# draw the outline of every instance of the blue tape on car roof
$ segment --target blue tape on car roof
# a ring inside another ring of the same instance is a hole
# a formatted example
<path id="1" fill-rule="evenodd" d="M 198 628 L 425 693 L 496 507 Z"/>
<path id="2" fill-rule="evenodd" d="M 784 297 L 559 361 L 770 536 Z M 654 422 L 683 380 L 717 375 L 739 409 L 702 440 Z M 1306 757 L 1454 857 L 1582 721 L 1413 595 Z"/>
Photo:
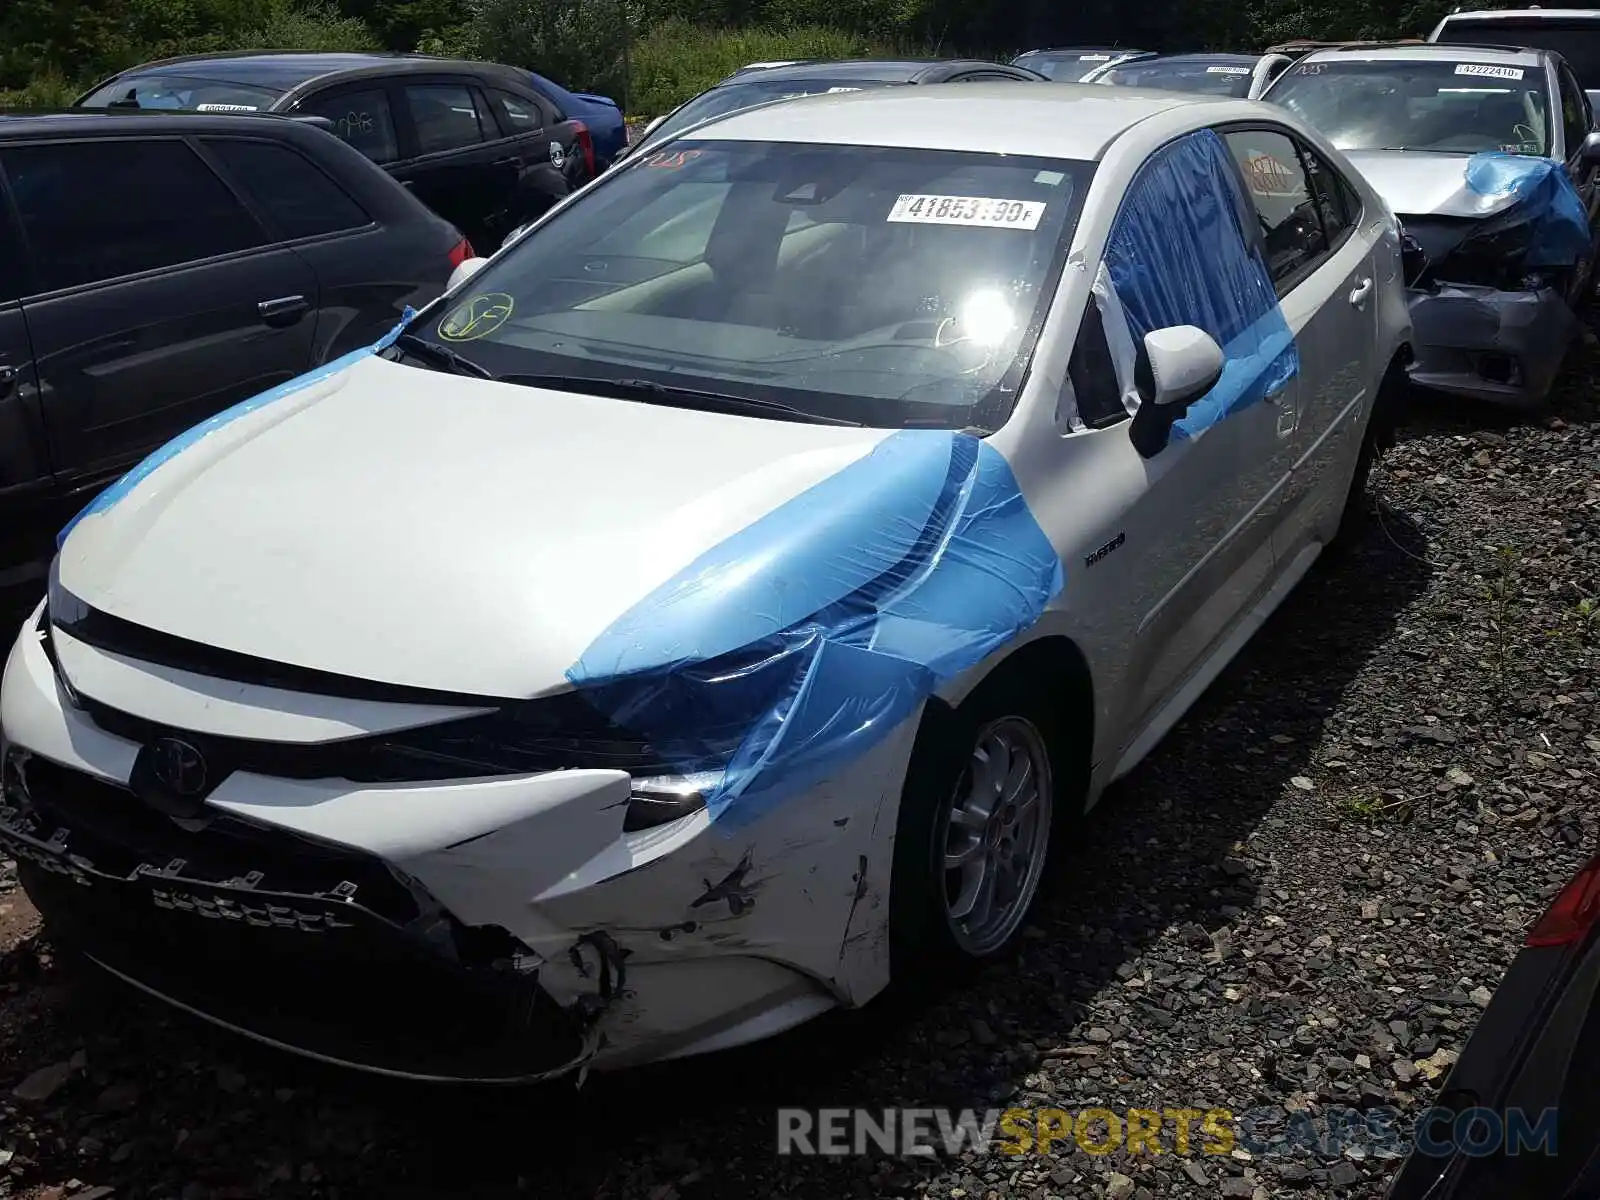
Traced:
<path id="1" fill-rule="evenodd" d="M 576 688 L 609 719 L 647 738 L 684 775 L 714 774 L 706 799 L 711 816 L 741 823 L 859 756 L 909 717 L 941 683 L 978 663 L 1035 622 L 1065 582 L 1060 559 L 1030 511 L 1006 459 L 985 441 L 952 431 L 902 430 L 885 437 L 870 453 L 723 541 L 642 600 L 598 636 L 567 675 Z"/>
<path id="2" fill-rule="evenodd" d="M 416 315 L 416 310 L 407 305 L 398 324 L 382 338 L 368 346 L 360 348 L 232 406 L 191 427 L 154 451 L 111 485 L 100 493 L 62 528 L 56 539 L 57 549 L 61 548 L 74 528 L 86 517 L 107 511 L 119 502 L 158 468 L 211 433 L 237 419 L 337 374 L 362 359 L 390 346 Z"/>
<path id="3" fill-rule="evenodd" d="M 1531 230 L 1529 246 L 1523 260 L 1528 267 L 1569 267 L 1591 253 L 1592 238 L 1586 206 L 1564 165 L 1547 158 L 1496 151 L 1475 153 L 1467 162 L 1464 173 L 1468 190 L 1483 196 L 1498 197 L 1510 194 L 1517 196 L 1517 209 L 1527 217 Z"/>
<path id="4" fill-rule="evenodd" d="M 1179 138 L 1158 151 L 1135 177 L 1114 223 L 1104 259 L 1136 344 L 1150 331 L 1177 325 L 1195 325 L 1211 335 L 1223 350 L 1225 369 L 1215 388 L 1189 407 L 1173 428 L 1174 439 L 1192 439 L 1232 413 L 1260 401 L 1299 372 L 1298 352 L 1254 235 L 1254 206 L 1239 182 L 1232 155 L 1220 135 L 1208 128 Z"/>

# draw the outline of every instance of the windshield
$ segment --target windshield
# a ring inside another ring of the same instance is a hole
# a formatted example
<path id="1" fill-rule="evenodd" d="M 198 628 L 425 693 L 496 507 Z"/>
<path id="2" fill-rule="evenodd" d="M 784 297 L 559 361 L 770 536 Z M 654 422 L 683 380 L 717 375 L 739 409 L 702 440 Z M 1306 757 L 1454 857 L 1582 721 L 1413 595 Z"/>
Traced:
<path id="1" fill-rule="evenodd" d="M 1098 82 L 1122 86 L 1153 88 L 1244 98 L 1249 92 L 1253 67 L 1247 65 L 1181 61 L 1146 60 L 1132 62 L 1111 68 L 1098 78 Z"/>
<path id="2" fill-rule="evenodd" d="M 1493 20 L 1462 21 L 1446 19 L 1437 42 L 1449 44 L 1502 45 L 1555 51 L 1564 57 L 1585 89 L 1600 89 L 1600 20 L 1563 20 L 1556 18 L 1497 18 Z"/>
<path id="3" fill-rule="evenodd" d="M 1544 70 L 1483 63 L 1392 59 L 1304 63 L 1285 72 L 1266 97 L 1291 111 L 1328 137 L 1341 150 L 1407 150 L 1466 153 L 1497 150 L 1538 155 L 1548 153 L 1550 135 Z"/>
<path id="4" fill-rule="evenodd" d="M 668 117 L 640 143 L 639 149 L 644 149 L 705 121 L 770 102 L 819 94 L 853 91 L 890 85 L 891 81 L 851 79 L 790 79 L 728 84 L 711 89 L 688 101 Z"/>
<path id="5" fill-rule="evenodd" d="M 1065 54 L 1025 54 L 1016 59 L 1013 64 L 1036 71 L 1057 82 L 1078 82 L 1091 72 L 1105 66 L 1126 52 L 1101 51 Z"/>
<path id="6" fill-rule="evenodd" d="M 1093 164 L 938 150 L 699 140 L 665 148 L 634 160 L 485 267 L 453 306 L 433 314 L 413 332 L 455 349 L 495 376 L 565 377 L 709 391 L 880 427 L 966 427 L 978 405 L 1008 409 L 1059 272 Z"/>
<path id="7" fill-rule="evenodd" d="M 92 108 L 123 107 L 150 109 L 196 109 L 202 111 L 258 111 L 268 109 L 282 93 L 273 89 L 227 82 L 160 74 L 124 76 L 98 89 L 83 100 L 79 106 Z"/>

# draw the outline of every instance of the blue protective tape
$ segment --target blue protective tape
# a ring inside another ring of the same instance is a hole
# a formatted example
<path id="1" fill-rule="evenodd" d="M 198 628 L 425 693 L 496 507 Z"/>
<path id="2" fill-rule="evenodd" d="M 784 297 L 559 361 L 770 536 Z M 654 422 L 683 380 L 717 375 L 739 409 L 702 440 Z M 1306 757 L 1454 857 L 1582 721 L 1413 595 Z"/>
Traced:
<path id="1" fill-rule="evenodd" d="M 937 430 L 903 430 L 886 437 L 872 452 L 720 543 L 624 614 L 586 649 L 567 677 L 606 717 L 646 737 L 682 774 L 717 773 L 706 799 L 712 818 L 751 819 L 777 800 L 811 786 L 876 743 L 909 716 L 941 683 L 975 665 L 1035 622 L 1065 582 L 1060 559 L 1028 508 L 1005 457 L 972 435 Z"/>
<path id="2" fill-rule="evenodd" d="M 1216 386 L 1188 409 L 1172 430 L 1175 440 L 1191 439 L 1227 416 L 1261 400 L 1299 372 L 1299 359 L 1293 336 L 1284 318 L 1272 280 L 1253 235 L 1254 206 L 1240 185 L 1231 154 L 1220 135 L 1208 128 L 1179 138 L 1156 153 L 1135 178 L 1114 223 L 1104 259 L 1136 345 L 1152 330 L 1178 325 L 1195 325 L 1214 337 L 1224 352 L 1225 369 Z"/>
<path id="3" fill-rule="evenodd" d="M 1531 229 L 1530 243 L 1523 262 L 1529 267 L 1569 267 L 1591 253 L 1592 239 L 1587 210 L 1564 165 L 1546 158 L 1492 151 L 1475 154 L 1468 160 L 1464 174 L 1469 191 L 1492 198 L 1514 193 L 1519 210 L 1527 216 Z"/>
<path id="4" fill-rule="evenodd" d="M 63 527 L 55 539 L 59 550 L 75 526 L 87 516 L 107 511 L 123 499 L 154 471 L 209 434 L 239 418 L 341 372 L 358 361 L 390 346 L 416 315 L 416 310 L 408 305 L 395 328 L 371 345 L 357 349 L 294 378 L 236 404 L 191 427 L 157 449 L 99 494 Z"/>

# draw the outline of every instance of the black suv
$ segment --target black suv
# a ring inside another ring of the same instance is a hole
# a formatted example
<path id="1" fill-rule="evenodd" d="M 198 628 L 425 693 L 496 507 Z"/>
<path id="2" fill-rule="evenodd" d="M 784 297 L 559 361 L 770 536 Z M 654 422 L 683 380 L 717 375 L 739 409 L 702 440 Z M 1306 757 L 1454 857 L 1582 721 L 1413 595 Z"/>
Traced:
<path id="1" fill-rule="evenodd" d="M 345 352 L 372 343 L 395 325 L 407 304 L 420 306 L 440 295 L 454 267 L 474 252 L 460 232 L 416 201 L 375 166 L 314 122 L 247 114 L 0 113 L 0 543 L 30 523 L 17 519 L 36 505 L 101 485 L 163 442 L 206 417 Z"/>
<path id="2" fill-rule="evenodd" d="M 322 116 L 332 122 L 338 136 L 380 165 L 437 212 L 462 229 L 482 253 L 493 251 L 510 233 L 595 176 L 594 140 L 581 121 L 570 119 L 530 85 L 526 72 L 490 63 L 399 54 L 262 52 L 170 58 L 132 68 L 100 83 L 76 102 L 79 107 L 187 109 L 205 111 L 264 111 Z"/>

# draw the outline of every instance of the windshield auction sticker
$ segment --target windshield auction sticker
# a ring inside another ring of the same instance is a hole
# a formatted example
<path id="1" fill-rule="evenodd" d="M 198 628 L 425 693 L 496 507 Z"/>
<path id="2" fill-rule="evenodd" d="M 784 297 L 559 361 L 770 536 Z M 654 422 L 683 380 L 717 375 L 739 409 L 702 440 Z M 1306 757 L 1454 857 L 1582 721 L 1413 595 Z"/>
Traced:
<path id="1" fill-rule="evenodd" d="M 1047 206 L 1045 202 L 978 197 L 915 194 L 900 194 L 886 219 L 888 222 L 1008 228 L 1036 230 Z"/>
<path id="2" fill-rule="evenodd" d="M 440 336 L 450 341 L 473 341 L 488 335 L 501 327 L 513 312 L 514 300 L 510 295 L 502 293 L 482 293 L 474 296 L 455 308 L 440 321 L 438 332 Z"/>
<path id="3" fill-rule="evenodd" d="M 1463 63 L 1455 66 L 1454 74 L 1464 76 L 1475 76 L 1519 81 L 1524 78 L 1524 68 L 1484 64 Z"/>
<path id="4" fill-rule="evenodd" d="M 1206 74 L 1237 75 L 1246 75 L 1251 73 L 1251 68 L 1240 66 L 1210 66 L 1206 68 Z"/>

